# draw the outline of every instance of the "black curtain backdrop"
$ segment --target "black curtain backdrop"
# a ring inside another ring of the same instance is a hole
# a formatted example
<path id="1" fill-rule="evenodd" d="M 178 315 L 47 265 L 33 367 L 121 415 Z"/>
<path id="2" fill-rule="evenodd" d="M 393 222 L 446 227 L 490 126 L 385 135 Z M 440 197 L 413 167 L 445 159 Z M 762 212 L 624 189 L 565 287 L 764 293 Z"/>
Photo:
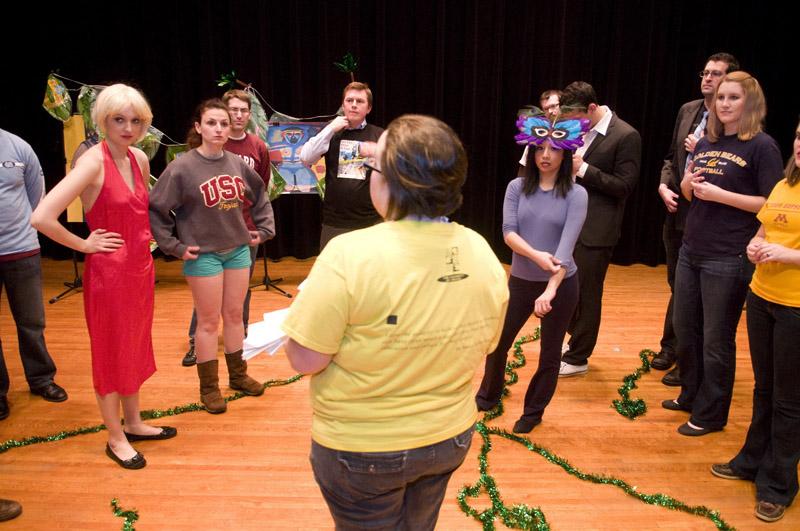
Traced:
<path id="1" fill-rule="evenodd" d="M 605 1 L 560 0 L 507 2 L 449 0 L 372 1 L 165 1 L 144 3 L 78 2 L 59 4 L 4 5 L 2 43 L 4 72 L 0 102 L 0 127 L 24 137 L 41 157 L 49 189 L 64 175 L 61 125 L 41 108 L 46 78 L 51 70 L 84 83 L 105 84 L 120 81 L 140 87 L 153 106 L 156 126 L 177 140 L 183 139 L 193 107 L 201 100 L 221 93 L 214 80 L 234 69 L 239 79 L 252 83 L 276 110 L 299 117 L 335 113 L 348 77 L 332 65 L 349 51 L 360 61 L 357 78 L 372 85 L 375 102 L 369 121 L 384 126 L 403 113 L 431 114 L 450 124 L 462 138 L 471 159 L 463 206 L 452 218 L 482 233 L 505 262 L 511 257 L 501 238 L 502 202 L 506 185 L 515 176 L 522 149 L 513 142 L 515 110 L 536 101 L 542 89 L 561 88 L 575 79 L 593 83 L 600 100 L 640 131 L 643 141 L 642 170 L 639 185 L 628 201 L 622 237 L 614 255 L 614 262 L 656 264 L 664 260 L 660 234 L 664 210 L 656 191 L 662 160 L 667 150 L 677 110 L 683 102 L 699 97 L 699 72 L 711 52 L 729 51 L 763 84 L 770 110 L 766 127 L 788 158 L 798 114 L 796 59 L 797 4 L 792 2 L 771 9 L 765 2 Z M 282 197 L 274 203 L 280 235 L 270 248 L 270 256 L 308 257 L 317 253 L 320 213 L 317 197 Z M 45 255 L 67 257 L 66 251 L 42 237 Z M 164 168 L 163 151 L 152 164 L 156 175 Z"/>

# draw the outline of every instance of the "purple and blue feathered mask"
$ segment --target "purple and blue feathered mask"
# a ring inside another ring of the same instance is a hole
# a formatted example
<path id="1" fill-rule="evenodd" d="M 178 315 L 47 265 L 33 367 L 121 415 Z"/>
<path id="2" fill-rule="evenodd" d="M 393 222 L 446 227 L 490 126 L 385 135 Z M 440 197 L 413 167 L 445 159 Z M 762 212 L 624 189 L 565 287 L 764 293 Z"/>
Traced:
<path id="1" fill-rule="evenodd" d="M 590 128 L 590 120 L 581 118 L 559 119 L 550 120 L 543 111 L 536 107 L 531 107 L 520 110 L 516 124 L 520 133 L 514 136 L 517 144 L 524 145 L 533 144 L 539 146 L 543 144 L 545 140 L 550 140 L 552 147 L 561 150 L 574 150 L 584 145 L 583 136 Z"/>

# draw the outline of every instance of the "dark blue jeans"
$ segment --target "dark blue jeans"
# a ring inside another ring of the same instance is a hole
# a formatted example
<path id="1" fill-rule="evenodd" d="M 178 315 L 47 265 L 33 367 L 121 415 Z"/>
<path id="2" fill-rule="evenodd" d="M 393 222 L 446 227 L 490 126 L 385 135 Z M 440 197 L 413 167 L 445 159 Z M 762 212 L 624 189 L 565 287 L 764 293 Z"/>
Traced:
<path id="1" fill-rule="evenodd" d="M 470 428 L 459 435 L 432 445 L 414 449 L 390 452 L 353 452 L 333 450 L 312 442 L 310 459 L 315 478 L 335 522 L 337 530 L 397 530 L 422 531 L 434 529 L 451 474 L 463 463 L 471 444 L 474 428 Z"/>
<path id="2" fill-rule="evenodd" d="M 753 415 L 744 446 L 729 465 L 743 477 L 755 479 L 757 499 L 784 505 L 791 504 L 798 491 L 798 463 L 800 459 L 800 308 L 784 306 L 767 301 L 750 292 L 747 299 L 747 321 L 750 349 L 755 382 L 753 396 Z"/>
<path id="3" fill-rule="evenodd" d="M 660 342 L 660 351 L 668 355 L 676 356 L 676 345 L 677 341 L 674 326 L 674 288 L 676 271 L 679 252 L 682 243 L 683 231 L 675 227 L 675 214 L 669 214 L 664 224 L 662 234 L 665 251 L 667 271 L 667 278 L 671 293 L 666 312 L 665 317 L 662 335 Z"/>
<path id="4" fill-rule="evenodd" d="M 243 305 L 243 323 L 246 336 L 249 320 L 249 311 L 251 295 L 251 290 L 248 288 Z M 196 311 L 193 309 L 188 335 L 192 346 L 194 345 L 194 338 L 197 326 L 197 322 Z M 251 260 L 250 271 L 250 277 L 252 277 L 255 267 L 258 249 L 258 245 L 249 247 Z"/>
<path id="5" fill-rule="evenodd" d="M 674 323 L 677 336 L 681 381 L 681 391 L 677 402 L 692 409 L 690 421 L 697 426 L 710 429 L 722 429 L 727 423 L 735 375 L 735 337 L 749 283 L 752 276 L 753 266 L 744 255 L 719 257 L 702 257 L 691 254 L 682 246 L 679 256 L 675 282 L 674 303 Z"/>
<path id="6" fill-rule="evenodd" d="M 16 324 L 19 349 L 25 375 L 30 388 L 35 390 L 52 382 L 56 372 L 56 367 L 46 348 L 44 336 L 45 319 L 42 295 L 40 254 L 13 261 L 0 262 L 0 293 L 5 286 L 11 311 Z M 9 378 L 0 343 L 0 397 L 5 397 L 9 388 Z"/>

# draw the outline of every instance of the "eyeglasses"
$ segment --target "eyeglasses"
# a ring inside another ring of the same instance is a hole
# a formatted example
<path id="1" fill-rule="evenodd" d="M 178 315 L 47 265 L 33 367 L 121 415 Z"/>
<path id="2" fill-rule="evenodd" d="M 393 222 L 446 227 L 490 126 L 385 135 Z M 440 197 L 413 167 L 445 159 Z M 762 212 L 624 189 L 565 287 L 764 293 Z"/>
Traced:
<path id="1" fill-rule="evenodd" d="M 700 78 L 705 78 L 709 76 L 713 78 L 719 78 L 725 75 L 725 73 L 718 70 L 703 70 L 698 73 Z"/>
<path id="2" fill-rule="evenodd" d="M 250 113 L 250 110 L 246 108 L 235 108 L 229 107 L 228 111 L 229 110 L 230 114 L 234 115 L 238 114 L 245 115 Z"/>
<path id="3" fill-rule="evenodd" d="M 380 170 L 365 162 L 363 165 L 366 169 L 366 175 L 365 173 L 366 180 L 370 180 L 371 176 L 373 172 L 381 173 L 381 171 Z"/>

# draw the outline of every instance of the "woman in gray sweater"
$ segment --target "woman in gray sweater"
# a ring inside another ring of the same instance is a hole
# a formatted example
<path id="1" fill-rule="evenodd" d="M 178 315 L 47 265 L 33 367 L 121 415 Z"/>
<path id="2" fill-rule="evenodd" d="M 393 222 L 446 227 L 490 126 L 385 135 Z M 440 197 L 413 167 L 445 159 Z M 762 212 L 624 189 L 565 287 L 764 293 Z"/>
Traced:
<path id="1" fill-rule="evenodd" d="M 209 413 L 222 413 L 226 411 L 226 404 L 219 390 L 217 350 L 219 320 L 222 315 L 225 356 L 230 378 L 230 387 L 250 395 L 261 395 L 264 386 L 247 375 L 247 364 L 241 359 L 244 334 L 242 308 L 249 281 L 250 254 L 248 248 L 274 236 L 274 220 L 262 178 L 240 158 L 223 150 L 230 130 L 230 117 L 226 106 L 219 98 L 202 102 L 195 112 L 195 120 L 187 142 L 192 149 L 171 163 L 162 174 L 150 195 L 150 216 L 152 232 L 162 251 L 184 260 L 183 271 L 191 288 L 198 319 L 195 343 L 201 400 Z M 257 231 L 248 231 L 243 215 L 244 206 L 248 206 Z"/>

